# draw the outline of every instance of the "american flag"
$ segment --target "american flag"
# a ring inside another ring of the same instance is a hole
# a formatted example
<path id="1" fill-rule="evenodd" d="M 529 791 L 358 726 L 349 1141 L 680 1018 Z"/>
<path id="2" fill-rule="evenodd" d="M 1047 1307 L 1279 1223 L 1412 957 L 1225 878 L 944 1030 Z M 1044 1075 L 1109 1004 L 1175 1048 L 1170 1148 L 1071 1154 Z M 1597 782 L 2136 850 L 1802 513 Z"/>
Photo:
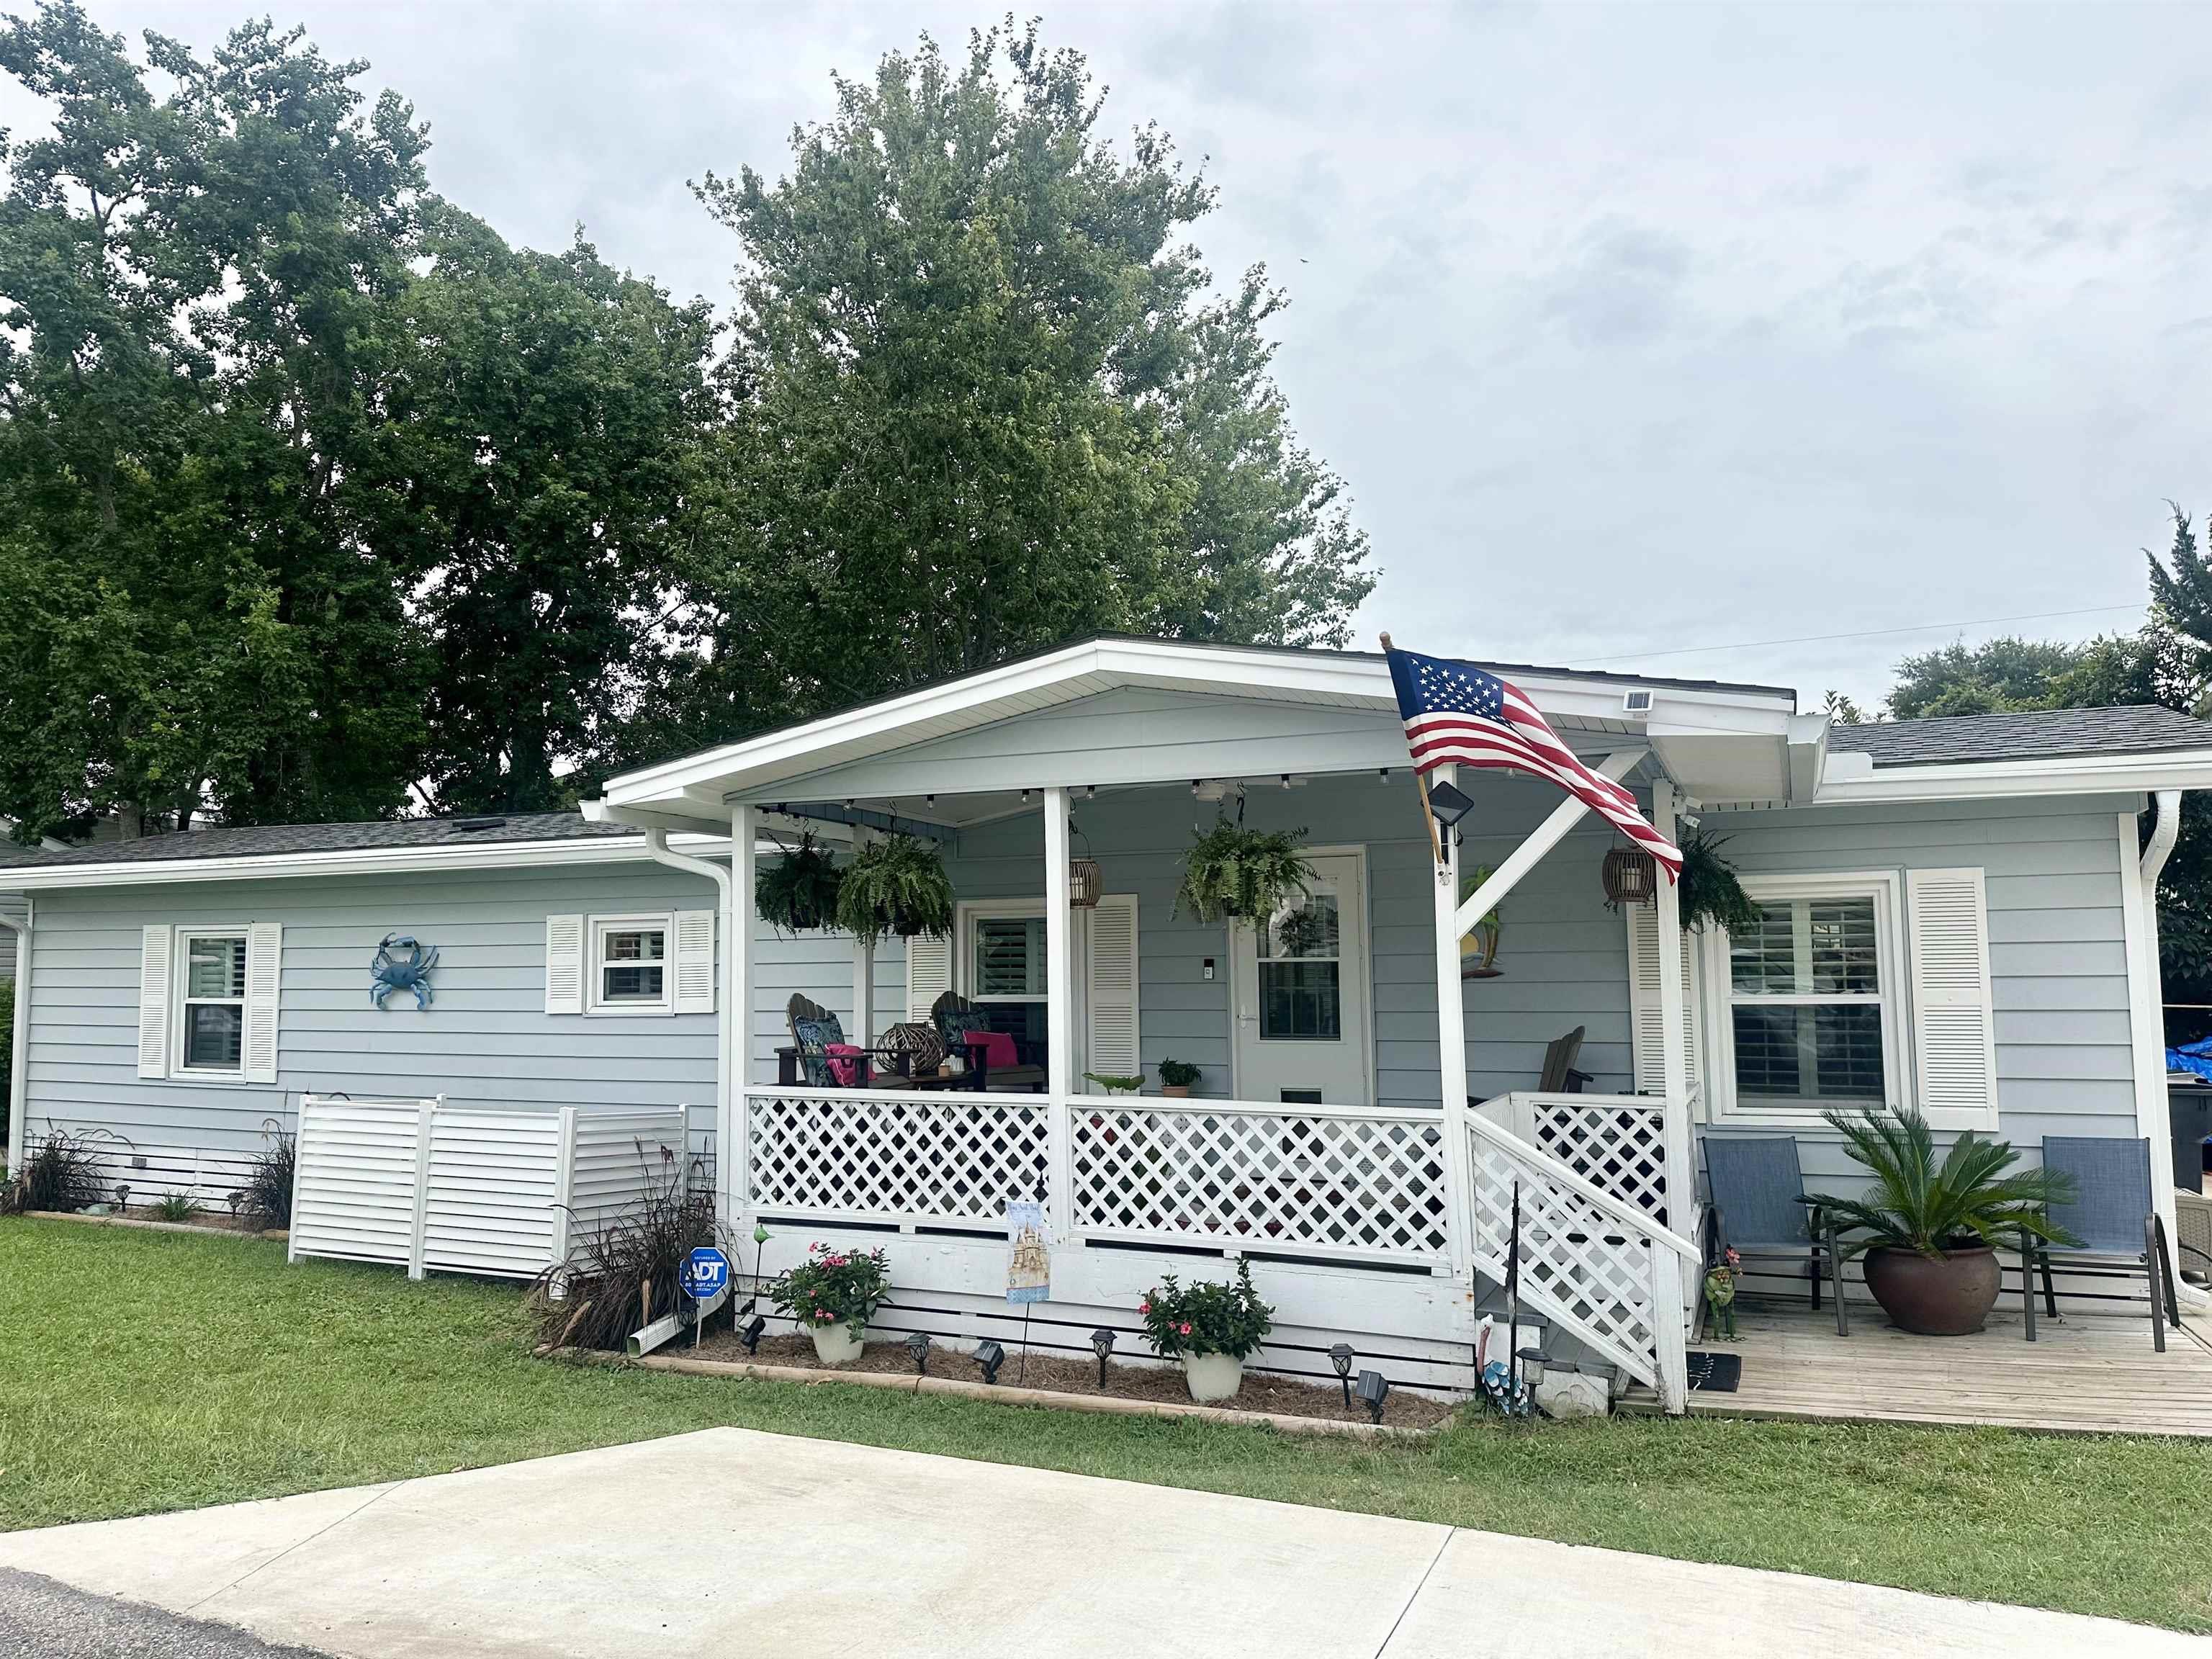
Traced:
<path id="1" fill-rule="evenodd" d="M 1650 854 L 1672 882 L 1681 868 L 1681 852 L 1643 817 L 1631 792 L 1585 765 L 1553 730 L 1531 700 L 1513 684 L 1469 664 L 1390 648 L 1386 653 L 1416 770 L 1425 775 L 1443 763 L 1523 771 L 1547 779 L 1577 797 Z"/>

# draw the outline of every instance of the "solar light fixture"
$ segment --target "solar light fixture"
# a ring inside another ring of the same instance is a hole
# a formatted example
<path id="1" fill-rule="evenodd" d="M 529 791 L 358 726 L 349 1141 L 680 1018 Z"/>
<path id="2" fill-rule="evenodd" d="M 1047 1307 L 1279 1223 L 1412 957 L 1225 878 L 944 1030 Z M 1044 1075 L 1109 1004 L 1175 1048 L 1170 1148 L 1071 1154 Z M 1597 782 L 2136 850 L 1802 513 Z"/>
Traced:
<path id="1" fill-rule="evenodd" d="M 972 1354 L 981 1370 L 984 1383 L 995 1384 L 999 1370 L 1006 1357 L 1006 1352 L 1001 1343 L 994 1340 L 986 1339 L 977 1344 Z"/>
<path id="2" fill-rule="evenodd" d="M 1391 1385 L 1379 1370 L 1364 1370 L 1360 1372 L 1356 1387 L 1357 1396 L 1366 1406 L 1372 1423 L 1379 1424 L 1382 1420 L 1385 1402 L 1391 1390 Z"/>
<path id="3" fill-rule="evenodd" d="M 1098 1382 L 1102 1389 L 1105 1384 L 1109 1358 L 1115 1345 L 1115 1333 L 1109 1328 L 1098 1328 L 1091 1334 L 1091 1344 L 1098 1363 Z"/>
<path id="4" fill-rule="evenodd" d="M 926 1332 L 914 1331 L 906 1337 L 904 1345 L 914 1362 L 918 1375 L 926 1374 L 927 1358 L 932 1348 L 932 1339 Z"/>
<path id="5" fill-rule="evenodd" d="M 1429 805 L 1432 814 L 1444 830 L 1449 830 L 1457 825 L 1476 805 L 1473 799 L 1449 781 L 1437 781 L 1430 784 L 1428 790 Z"/>
<path id="6" fill-rule="evenodd" d="M 1352 1403 L 1350 1374 L 1356 1351 L 1347 1343 L 1340 1341 L 1328 1350 L 1328 1358 L 1339 1378 L 1344 1395 L 1344 1406 L 1348 1411 Z"/>
<path id="7" fill-rule="evenodd" d="M 764 1334 L 767 1322 L 763 1316 L 757 1315 L 738 1329 L 738 1335 L 750 1356 L 757 1356 L 757 1347 Z"/>

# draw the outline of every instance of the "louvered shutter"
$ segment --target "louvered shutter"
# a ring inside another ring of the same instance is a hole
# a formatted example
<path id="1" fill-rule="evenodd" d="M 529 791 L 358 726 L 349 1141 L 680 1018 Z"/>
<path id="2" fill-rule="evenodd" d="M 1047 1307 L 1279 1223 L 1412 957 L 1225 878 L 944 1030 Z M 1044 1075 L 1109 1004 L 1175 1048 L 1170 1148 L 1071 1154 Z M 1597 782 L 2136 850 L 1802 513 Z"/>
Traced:
<path id="1" fill-rule="evenodd" d="M 1916 1073 L 1920 1104 L 1932 1122 L 1945 1127 L 1996 1127 L 1997 1111 L 1993 1015 L 1984 872 L 1980 867 L 1909 870 L 1906 881 Z"/>
<path id="2" fill-rule="evenodd" d="M 714 1013 L 715 1006 L 714 912 L 708 910 L 678 911 L 673 917 L 674 948 L 674 981 L 673 1009 L 676 1013 Z"/>
<path id="3" fill-rule="evenodd" d="M 273 1084 L 277 1080 L 278 1019 L 281 981 L 282 926 L 276 923 L 254 923 L 248 927 L 242 1048 L 243 1079 L 249 1083 Z"/>
<path id="4" fill-rule="evenodd" d="M 143 927 L 138 1038 L 138 1076 L 157 1079 L 167 1076 L 170 1029 L 170 990 L 173 950 L 173 930 L 169 925 L 154 925 Z"/>
<path id="5" fill-rule="evenodd" d="M 1664 1062 L 1661 1042 L 1662 1024 L 1658 919 L 1656 906 L 1646 902 L 1624 905 L 1628 935 L 1633 1086 L 1638 1092 L 1660 1093 L 1665 1089 Z M 1698 1011 L 1700 978 L 1693 933 L 1681 930 L 1684 1036 L 1687 1080 L 1694 1086 L 1701 1081 L 1702 1064 Z"/>
<path id="6" fill-rule="evenodd" d="M 936 999 L 951 988 L 952 940 L 951 937 L 939 938 L 918 935 L 905 941 L 908 1020 L 927 1021 Z"/>
<path id="7" fill-rule="evenodd" d="M 549 1014 L 580 1014 L 583 1011 L 585 920 L 581 915 L 549 915 L 546 923 L 545 1010 Z"/>
<path id="8" fill-rule="evenodd" d="M 1086 1067 L 1105 1076 L 1134 1076 L 1140 1071 L 1138 1021 L 1138 904 L 1134 895 L 1109 895 L 1103 897 L 1089 915 L 1089 998 Z"/>

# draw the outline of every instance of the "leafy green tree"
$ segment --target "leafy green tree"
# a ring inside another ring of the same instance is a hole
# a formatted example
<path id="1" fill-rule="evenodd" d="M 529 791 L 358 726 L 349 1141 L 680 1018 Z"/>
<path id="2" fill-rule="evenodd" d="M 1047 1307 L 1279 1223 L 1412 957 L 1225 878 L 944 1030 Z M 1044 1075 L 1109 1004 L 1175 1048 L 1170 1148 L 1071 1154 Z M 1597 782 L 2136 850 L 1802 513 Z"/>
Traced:
<path id="1" fill-rule="evenodd" d="M 688 586 L 697 653 L 684 660 L 647 744 L 731 734 L 758 724 L 988 664 L 1091 631 L 1130 629 L 1243 641 L 1340 644 L 1371 579 L 1338 480 L 1297 445 L 1271 378 L 1264 325 L 1282 301 L 1255 270 L 1227 300 L 1207 300 L 1212 278 L 1182 237 L 1214 204 L 1212 186 L 1184 172 L 1156 129 L 1138 131 L 1125 155 L 1097 135 L 1100 106 L 1081 55 L 1048 50 L 1012 22 L 973 36 L 964 60 L 948 59 L 933 42 L 884 58 L 870 81 L 838 80 L 836 115 L 795 135 L 788 176 L 706 177 L 700 198 L 741 240 L 740 305 L 725 382 L 732 416 L 708 455 Z"/>
<path id="2" fill-rule="evenodd" d="M 1898 720 L 1976 714 L 2045 706 L 2054 680 L 2078 666 L 2084 647 L 2057 641 L 2033 641 L 2009 636 L 1970 647 L 1960 642 L 1903 659 L 1898 665 L 1896 681 L 1887 702 L 1890 714 Z"/>

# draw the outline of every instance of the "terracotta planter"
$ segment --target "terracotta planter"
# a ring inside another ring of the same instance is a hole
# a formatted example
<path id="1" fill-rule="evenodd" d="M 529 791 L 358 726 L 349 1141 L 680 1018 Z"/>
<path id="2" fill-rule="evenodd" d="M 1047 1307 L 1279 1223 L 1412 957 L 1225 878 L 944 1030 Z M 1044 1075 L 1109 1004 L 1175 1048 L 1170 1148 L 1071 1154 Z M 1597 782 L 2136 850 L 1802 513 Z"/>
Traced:
<path id="1" fill-rule="evenodd" d="M 843 1364 L 859 1358 L 862 1350 L 861 1340 L 853 1335 L 848 1326 L 842 1322 L 824 1327 L 809 1327 L 809 1332 L 818 1361 L 826 1365 Z"/>
<path id="2" fill-rule="evenodd" d="M 1964 1335 L 1981 1330 L 1999 1295 L 2002 1278 L 1995 1250 L 1986 1245 L 1953 1249 L 1939 1258 L 1929 1258 L 1914 1252 L 1880 1247 L 1868 1252 L 1864 1259 L 1865 1277 L 1870 1291 L 1897 1327 L 1911 1333 L 1938 1336 Z"/>
<path id="3" fill-rule="evenodd" d="M 1188 1389 L 1194 1401 L 1203 1404 L 1234 1396 L 1241 1387 L 1243 1360 L 1226 1354 L 1186 1355 L 1184 1362 Z"/>
<path id="4" fill-rule="evenodd" d="M 1190 1097 L 1192 1085 L 1163 1085 L 1161 1092 L 1164 1097 L 1182 1098 Z"/>

